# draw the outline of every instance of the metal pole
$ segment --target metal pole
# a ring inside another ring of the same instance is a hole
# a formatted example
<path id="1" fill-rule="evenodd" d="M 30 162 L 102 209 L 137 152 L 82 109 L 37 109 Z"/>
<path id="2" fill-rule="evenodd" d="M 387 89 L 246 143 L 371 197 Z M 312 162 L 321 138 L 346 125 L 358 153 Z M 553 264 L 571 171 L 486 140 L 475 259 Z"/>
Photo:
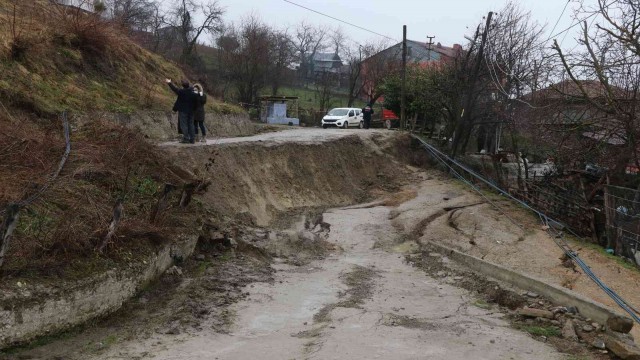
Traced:
<path id="1" fill-rule="evenodd" d="M 401 129 L 405 129 L 406 125 L 406 77 L 407 55 L 407 27 L 405 24 L 403 27 L 402 58 L 402 74 L 401 97 L 401 119 L 400 121 L 401 125 Z"/>
<path id="2" fill-rule="evenodd" d="M 489 12 L 487 18 L 486 23 L 481 42 L 469 83 L 467 98 L 463 110 L 462 119 L 460 120 L 461 124 L 459 128 L 459 132 L 455 134 L 452 151 L 452 158 L 456 157 L 458 151 L 465 152 L 464 148 L 460 149 L 459 147 L 462 141 L 463 148 L 467 143 L 468 137 L 471 130 L 472 113 L 474 102 L 476 84 L 484 54 L 484 50 L 493 14 L 493 12 Z"/>

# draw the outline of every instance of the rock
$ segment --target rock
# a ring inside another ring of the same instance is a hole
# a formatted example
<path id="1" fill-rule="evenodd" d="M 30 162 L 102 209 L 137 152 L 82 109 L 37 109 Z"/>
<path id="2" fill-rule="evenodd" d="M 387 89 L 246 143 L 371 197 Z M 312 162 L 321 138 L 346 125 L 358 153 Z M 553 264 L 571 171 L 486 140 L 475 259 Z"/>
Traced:
<path id="1" fill-rule="evenodd" d="M 233 248 L 237 248 L 238 244 L 236 240 L 233 238 L 229 238 L 228 240 L 229 246 Z"/>
<path id="2" fill-rule="evenodd" d="M 626 360 L 640 360 L 640 349 L 634 343 L 630 341 L 614 335 L 606 337 L 604 341 L 606 348 L 608 349 L 621 359 Z"/>
<path id="3" fill-rule="evenodd" d="M 622 333 L 629 333 L 633 326 L 633 321 L 626 317 L 615 315 L 608 318 L 606 325 L 610 330 Z"/>
<path id="4" fill-rule="evenodd" d="M 565 309 L 567 309 L 567 313 L 572 314 L 578 314 L 578 309 L 574 306 L 570 306 Z"/>
<path id="5" fill-rule="evenodd" d="M 543 318 L 553 320 L 555 315 L 551 312 L 546 310 L 539 309 L 535 309 L 526 307 L 518 310 L 518 314 L 526 317 Z"/>
<path id="6" fill-rule="evenodd" d="M 606 348 L 606 346 L 603 340 L 599 339 L 595 339 L 591 344 L 593 347 L 601 350 L 605 350 Z"/>
<path id="7" fill-rule="evenodd" d="M 174 265 L 165 272 L 169 275 L 182 276 L 183 273 L 181 268 L 178 267 Z"/>
<path id="8" fill-rule="evenodd" d="M 566 321 L 562 329 L 562 337 L 568 340 L 575 341 L 579 340 L 578 339 L 573 323 L 573 321 L 569 320 L 567 321 Z"/>
<path id="9" fill-rule="evenodd" d="M 172 335 L 176 335 L 180 334 L 180 324 L 178 321 L 174 321 L 167 325 L 167 326 L 161 333 Z"/>
<path id="10" fill-rule="evenodd" d="M 195 256 L 195 259 L 198 261 L 205 261 L 206 258 L 205 255 L 201 254 L 199 254 Z"/>
<path id="11" fill-rule="evenodd" d="M 180 329 L 176 326 L 174 327 L 170 327 L 167 331 L 166 329 L 165 334 L 176 335 L 180 334 Z"/>
<path id="12" fill-rule="evenodd" d="M 525 296 L 532 298 L 538 298 L 539 296 L 540 295 L 534 292 L 527 292 L 526 291 Z"/>
<path id="13" fill-rule="evenodd" d="M 593 326 L 589 325 L 585 325 L 582 327 L 582 331 L 583 331 L 588 333 L 593 331 L 596 329 Z"/>
<path id="14" fill-rule="evenodd" d="M 448 274 L 444 271 L 438 271 L 436 274 L 436 276 L 441 277 L 446 277 L 447 275 Z"/>
<path id="15" fill-rule="evenodd" d="M 457 276 L 453 277 L 453 280 L 458 281 L 460 281 L 464 279 L 464 277 L 460 276 Z"/>
<path id="16" fill-rule="evenodd" d="M 223 233 L 218 231 L 211 231 L 209 235 L 212 240 L 223 240 L 225 237 Z"/>
<path id="17" fill-rule="evenodd" d="M 567 308 L 565 307 L 555 307 L 550 310 L 555 314 L 563 314 L 568 312 Z"/>
<path id="18" fill-rule="evenodd" d="M 561 325 L 560 321 L 556 320 L 551 320 L 550 323 L 551 324 L 555 326 L 559 326 Z"/>

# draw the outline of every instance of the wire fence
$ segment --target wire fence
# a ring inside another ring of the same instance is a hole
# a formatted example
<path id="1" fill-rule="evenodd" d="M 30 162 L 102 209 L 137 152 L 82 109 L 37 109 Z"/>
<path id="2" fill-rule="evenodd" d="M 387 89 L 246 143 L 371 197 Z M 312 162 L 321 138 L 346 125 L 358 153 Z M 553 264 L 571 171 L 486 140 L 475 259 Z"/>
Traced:
<path id="1" fill-rule="evenodd" d="M 451 158 L 424 140 L 414 135 L 414 138 L 421 142 L 425 150 L 436 160 L 441 164 L 451 170 L 452 174 L 471 187 L 475 190 L 481 193 L 477 186 L 472 183 L 471 179 L 482 183 L 498 193 L 515 202 L 538 215 L 542 223 L 550 234 L 557 246 L 561 248 L 565 255 L 569 258 L 598 286 L 617 304 L 632 317 L 635 322 L 640 323 L 640 317 L 636 309 L 627 302 L 619 295 L 602 281 L 568 244 L 565 239 L 565 232 L 554 229 L 553 224 L 558 224 L 559 222 L 525 201 L 516 197 L 493 182 L 487 179 L 466 165 L 456 160 Z M 580 237 L 569 228 L 566 228 L 567 232 L 577 237 Z M 515 221 L 510 217 L 506 217 L 511 221 L 518 226 L 523 226 Z M 640 200 L 634 197 L 630 202 L 637 204 Z M 623 194 L 618 193 L 617 197 L 625 198 Z M 492 203 L 493 206 L 500 207 L 497 203 Z M 630 198 L 628 192 L 626 198 Z M 633 189 L 623 189 L 627 191 Z"/>
<path id="2" fill-rule="evenodd" d="M 638 264 L 640 257 L 638 253 L 640 246 L 640 192 L 634 189 L 618 187 L 610 185 L 606 187 L 605 196 L 605 209 L 607 221 L 607 233 L 608 247 L 614 250 L 616 254 L 621 255 L 629 259 Z"/>

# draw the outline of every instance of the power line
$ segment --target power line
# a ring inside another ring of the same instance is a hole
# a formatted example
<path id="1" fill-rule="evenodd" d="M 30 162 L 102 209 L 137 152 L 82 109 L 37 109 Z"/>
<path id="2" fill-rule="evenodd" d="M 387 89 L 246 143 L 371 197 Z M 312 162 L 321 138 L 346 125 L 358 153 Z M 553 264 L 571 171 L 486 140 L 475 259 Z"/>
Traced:
<path id="1" fill-rule="evenodd" d="M 550 34 L 553 34 L 563 16 L 566 11 L 571 0 L 567 0 L 567 1 L 562 12 L 556 22 L 554 26 L 550 32 Z M 547 41 L 551 39 L 551 35 L 547 40 Z"/>
<path id="2" fill-rule="evenodd" d="M 597 284 L 600 288 L 638 323 L 640 323 L 640 317 L 634 307 L 632 306 L 619 295 L 605 284 L 578 255 L 569 245 L 564 238 L 564 234 L 553 229 L 550 224 L 555 223 L 560 224 L 562 223 L 549 217 L 526 202 L 515 197 L 471 169 L 445 154 L 416 135 L 412 133 L 412 137 L 421 142 L 424 148 L 443 164 L 453 170 L 451 164 L 456 165 L 461 171 L 469 174 L 492 188 L 502 195 L 518 203 L 527 209 L 532 211 L 538 215 L 548 230 L 553 241 L 560 247 L 562 251 L 578 265 L 589 278 Z M 581 238 L 567 226 L 567 231 L 577 238 Z M 461 174 L 454 170 L 456 176 Z M 514 224 L 519 225 L 515 221 Z M 475 189 L 477 187 L 471 186 Z"/>
<path id="3" fill-rule="evenodd" d="M 398 40 L 380 33 L 374 31 L 360 26 L 346 21 L 321 12 L 296 3 L 289 0 L 284 0 L 284 1 L 293 5 L 304 9 L 312 12 L 329 18 L 334 20 L 359 29 L 391 40 L 396 42 L 400 42 Z"/>

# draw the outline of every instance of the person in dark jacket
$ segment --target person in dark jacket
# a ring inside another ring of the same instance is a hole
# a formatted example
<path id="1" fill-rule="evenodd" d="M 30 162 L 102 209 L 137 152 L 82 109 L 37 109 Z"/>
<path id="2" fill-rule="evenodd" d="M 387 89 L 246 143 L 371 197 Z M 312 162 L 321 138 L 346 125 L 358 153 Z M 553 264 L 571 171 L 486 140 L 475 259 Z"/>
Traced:
<path id="1" fill-rule="evenodd" d="M 365 129 L 369 129 L 374 111 L 373 107 L 371 103 L 368 103 L 362 110 L 364 123 L 364 127 Z"/>
<path id="2" fill-rule="evenodd" d="M 198 136 L 198 128 L 201 132 L 201 136 L 200 141 L 206 143 L 206 137 L 207 131 L 204 123 L 205 117 L 205 111 L 204 106 L 207 102 L 207 98 L 206 94 L 204 94 L 202 86 L 199 83 L 194 86 L 194 92 L 197 98 L 197 103 L 196 108 L 194 113 L 194 117 L 195 135 Z"/>
<path id="3" fill-rule="evenodd" d="M 171 90 L 178 96 L 173 107 L 173 112 L 178 112 L 178 123 L 183 135 L 182 143 L 195 143 L 195 128 L 193 118 L 198 100 L 197 96 L 191 88 L 189 82 L 185 80 L 182 81 L 182 87 L 181 89 L 174 85 L 171 79 L 165 79 Z"/>

